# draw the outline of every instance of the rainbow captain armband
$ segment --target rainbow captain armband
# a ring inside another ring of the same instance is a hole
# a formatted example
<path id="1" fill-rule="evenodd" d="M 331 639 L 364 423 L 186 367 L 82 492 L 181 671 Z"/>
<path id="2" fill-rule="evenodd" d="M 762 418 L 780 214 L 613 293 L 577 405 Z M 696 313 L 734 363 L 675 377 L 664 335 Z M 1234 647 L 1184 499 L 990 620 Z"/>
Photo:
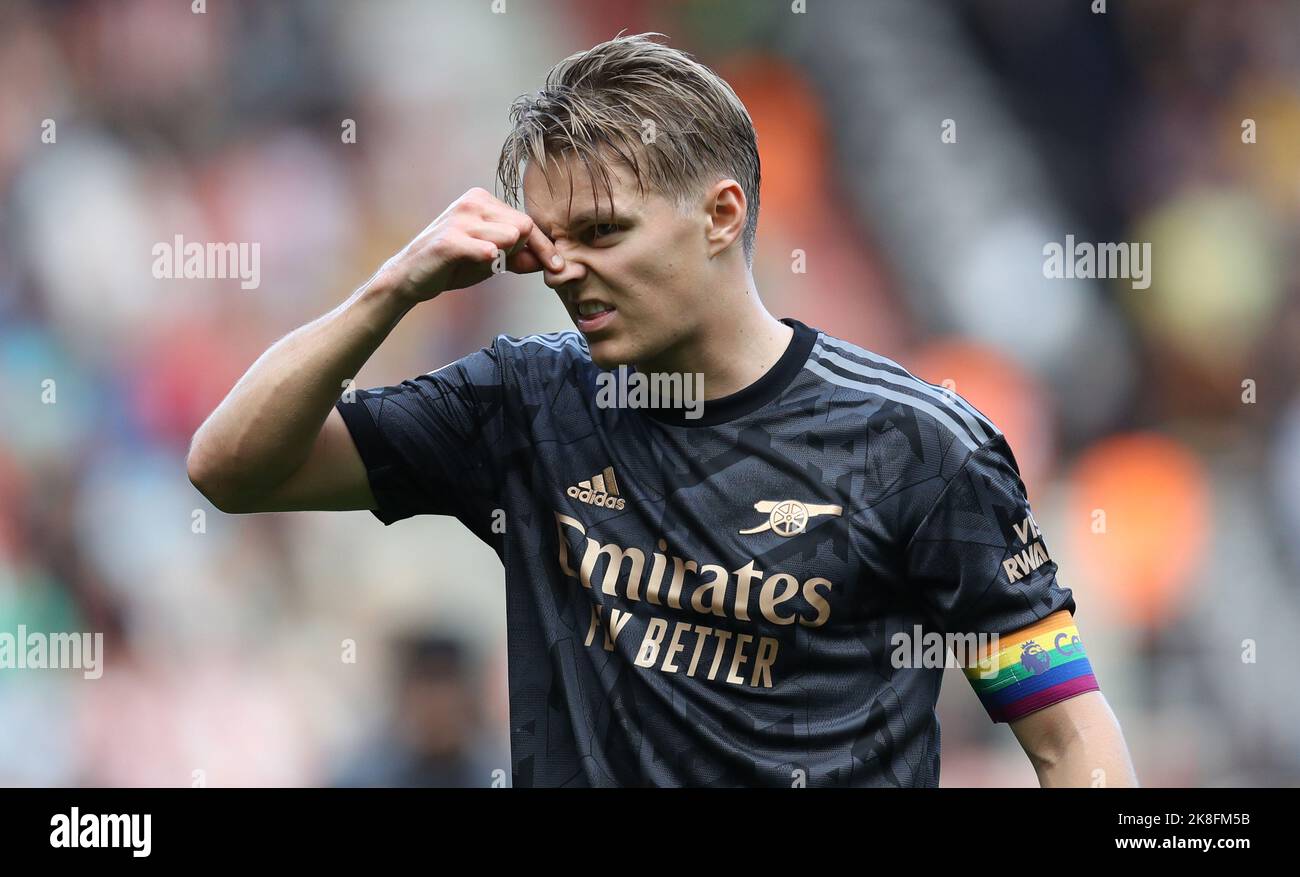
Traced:
<path id="1" fill-rule="evenodd" d="M 1010 722 L 1030 713 L 1081 693 L 1099 688 L 1072 617 L 1067 610 L 1058 610 L 1040 621 L 1012 633 L 999 635 L 987 653 L 981 652 L 978 664 L 963 670 L 993 722 Z"/>

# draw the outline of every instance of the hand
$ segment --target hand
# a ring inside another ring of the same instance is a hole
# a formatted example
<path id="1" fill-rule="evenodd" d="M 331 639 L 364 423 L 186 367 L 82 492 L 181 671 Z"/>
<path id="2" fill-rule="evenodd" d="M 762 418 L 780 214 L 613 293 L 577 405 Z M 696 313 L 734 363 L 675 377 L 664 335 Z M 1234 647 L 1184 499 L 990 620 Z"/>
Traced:
<path id="1" fill-rule="evenodd" d="M 512 208 L 483 189 L 476 187 L 467 191 L 399 252 L 389 259 L 376 274 L 376 279 L 390 286 L 401 297 L 413 303 L 430 300 L 444 291 L 472 286 L 491 276 L 498 251 L 507 255 L 503 266 L 513 273 L 529 273 L 544 269 L 554 272 L 563 270 L 563 260 L 552 241 L 536 226 L 528 215 Z"/>

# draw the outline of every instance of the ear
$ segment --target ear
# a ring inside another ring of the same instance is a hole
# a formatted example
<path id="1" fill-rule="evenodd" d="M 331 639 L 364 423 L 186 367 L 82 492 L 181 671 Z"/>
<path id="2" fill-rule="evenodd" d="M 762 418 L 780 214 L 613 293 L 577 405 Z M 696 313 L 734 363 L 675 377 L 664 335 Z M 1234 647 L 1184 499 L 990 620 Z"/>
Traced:
<path id="1" fill-rule="evenodd" d="M 747 202 L 742 186 L 734 179 L 724 179 L 713 185 L 705 195 L 704 205 L 708 218 L 706 230 L 706 241 L 710 258 L 719 255 L 741 239 L 747 216 Z"/>

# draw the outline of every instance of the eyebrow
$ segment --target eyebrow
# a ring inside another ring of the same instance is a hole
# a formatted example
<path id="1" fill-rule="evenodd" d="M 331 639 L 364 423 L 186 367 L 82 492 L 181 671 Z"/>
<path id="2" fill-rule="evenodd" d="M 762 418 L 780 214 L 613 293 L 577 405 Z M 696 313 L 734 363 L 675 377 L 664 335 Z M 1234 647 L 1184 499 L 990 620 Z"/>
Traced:
<path id="1" fill-rule="evenodd" d="M 615 209 L 612 214 L 608 214 L 603 211 L 598 212 L 592 209 L 585 209 L 570 217 L 568 228 L 571 229 L 595 220 L 599 220 L 612 223 L 627 218 L 620 210 Z"/>
<path id="2" fill-rule="evenodd" d="M 603 209 L 599 211 L 591 208 L 587 208 L 571 215 L 566 230 L 572 230 L 592 221 L 597 220 L 615 224 L 629 221 L 635 217 L 616 207 L 611 215 Z M 543 233 L 548 239 L 553 240 L 549 232 L 544 229 Z"/>

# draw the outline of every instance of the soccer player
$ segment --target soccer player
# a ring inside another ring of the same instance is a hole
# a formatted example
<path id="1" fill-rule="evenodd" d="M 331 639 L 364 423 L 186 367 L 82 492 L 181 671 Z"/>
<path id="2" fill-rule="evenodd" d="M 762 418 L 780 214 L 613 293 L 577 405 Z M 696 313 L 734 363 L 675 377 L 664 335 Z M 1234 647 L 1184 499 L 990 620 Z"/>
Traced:
<path id="1" fill-rule="evenodd" d="M 975 643 L 965 670 L 993 721 L 1009 723 L 1044 785 L 1130 785 L 1137 782 L 1117 723 L 1101 693 L 1072 617 L 1074 609 L 1030 511 L 1012 451 L 995 425 L 958 396 L 921 381 L 894 362 L 793 319 L 776 319 L 760 302 L 751 273 L 761 176 L 755 133 L 741 100 L 717 74 L 666 44 L 639 35 L 619 37 L 560 62 L 539 92 L 516 100 L 498 170 L 504 200 L 477 188 L 466 192 L 337 308 L 278 341 L 259 358 L 194 436 L 187 467 L 194 485 L 226 513 L 369 509 L 385 525 L 418 514 L 453 515 L 494 548 L 506 569 L 512 778 L 517 786 L 707 785 L 936 786 L 940 760 L 936 703 L 945 661 L 935 641 Z M 491 277 L 495 268 L 543 274 L 578 330 L 495 339 L 479 351 L 399 385 L 341 394 L 341 389 L 410 309 Z"/>

